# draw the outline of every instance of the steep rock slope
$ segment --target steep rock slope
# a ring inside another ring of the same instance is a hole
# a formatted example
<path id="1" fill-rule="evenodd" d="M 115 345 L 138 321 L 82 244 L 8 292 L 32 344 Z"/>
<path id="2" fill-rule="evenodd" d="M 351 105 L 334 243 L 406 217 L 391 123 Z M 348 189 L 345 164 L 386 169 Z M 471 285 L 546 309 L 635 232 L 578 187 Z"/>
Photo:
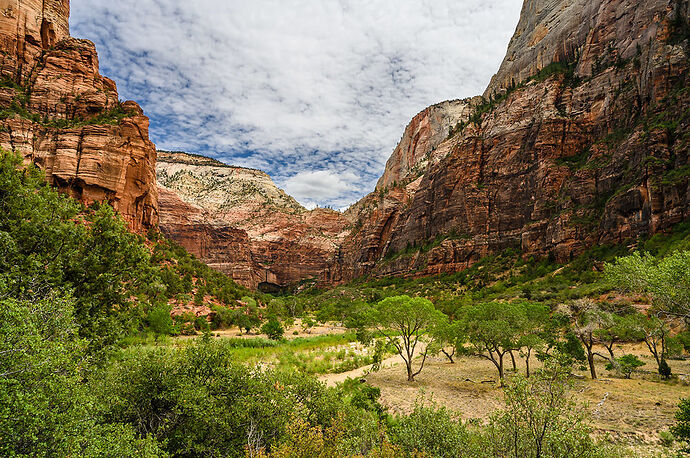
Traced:
<path id="1" fill-rule="evenodd" d="M 688 153 L 690 125 L 690 97 L 688 69 L 688 2 L 684 0 L 599 0 L 591 1 L 525 0 L 521 18 L 503 64 L 486 91 L 487 100 L 474 102 L 469 122 L 462 122 L 452 136 L 435 146 L 439 159 L 403 179 L 396 177 L 397 187 L 380 188 L 346 212 L 355 229 L 342 248 L 343 255 L 330 271 L 343 281 L 367 273 L 378 275 L 426 275 L 463 269 L 482 256 L 510 247 L 521 249 L 525 255 L 552 255 L 563 261 L 595 244 L 619 242 L 663 230 L 689 217 L 690 197 Z M 408 170 L 406 156 L 395 153 L 386 170 Z"/>
<path id="2" fill-rule="evenodd" d="M 18 152 L 45 170 L 50 182 L 84 203 L 107 200 L 127 219 L 134 230 L 141 231 L 157 224 L 158 199 L 155 178 L 156 150 L 148 135 L 148 120 L 135 102 L 119 102 L 115 83 L 99 74 L 98 57 L 93 42 L 69 37 L 69 0 L 0 0 L 0 147 Z"/>
<path id="3" fill-rule="evenodd" d="M 325 209 L 308 211 L 275 185 L 268 175 L 258 170 L 230 166 L 208 158 L 177 152 L 159 152 L 157 167 L 158 180 L 160 187 L 160 230 L 209 264 L 246 286 L 267 288 L 291 285 L 307 279 L 329 279 L 329 266 L 337 255 L 339 246 L 346 234 L 347 222 L 340 213 Z"/>
<path id="4" fill-rule="evenodd" d="M 428 107 L 413 118 L 406 128 L 400 141 L 387 162 L 383 175 L 378 181 L 376 188 L 379 190 L 402 181 L 411 174 L 418 173 L 431 163 L 435 163 L 447 154 L 447 150 L 438 150 L 437 147 L 448 137 L 450 132 L 459 124 L 467 121 L 472 111 L 472 104 L 470 99 L 444 102 Z"/>

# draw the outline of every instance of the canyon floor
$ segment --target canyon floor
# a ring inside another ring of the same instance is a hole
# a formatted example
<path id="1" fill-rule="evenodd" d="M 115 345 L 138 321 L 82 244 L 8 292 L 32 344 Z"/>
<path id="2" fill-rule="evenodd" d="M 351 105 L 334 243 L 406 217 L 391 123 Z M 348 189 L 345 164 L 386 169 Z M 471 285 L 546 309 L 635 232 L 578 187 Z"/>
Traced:
<path id="1" fill-rule="evenodd" d="M 624 344 L 616 347 L 616 354 L 635 354 L 646 364 L 628 379 L 615 376 L 605 369 L 606 363 L 602 358 L 597 360 L 596 367 L 599 379 L 591 381 L 587 367 L 576 367 L 573 373 L 572 399 L 587 408 L 596 435 L 618 445 L 627 445 L 635 456 L 665 456 L 673 451 L 663 445 L 662 436 L 675 421 L 674 417 L 679 401 L 690 396 L 690 360 L 683 359 L 669 361 L 676 378 L 665 382 L 657 375 L 655 362 L 643 344 Z M 476 357 L 466 356 L 457 357 L 452 365 L 443 355 L 429 357 L 423 370 L 412 383 L 406 381 L 404 364 L 398 355 L 389 354 L 382 362 L 380 370 L 374 372 L 366 359 L 360 359 L 358 367 L 345 371 L 336 371 L 332 369 L 306 369 L 329 386 L 335 386 L 349 378 L 358 379 L 381 390 L 380 402 L 390 414 L 409 414 L 417 403 L 435 403 L 451 410 L 465 421 L 485 421 L 495 412 L 504 407 L 502 388 L 498 385 L 497 374 L 491 362 Z M 293 352 L 295 361 L 304 361 L 303 355 L 309 354 L 311 360 L 333 356 L 337 361 L 344 348 L 362 354 L 367 354 L 340 325 L 330 324 L 316 326 L 307 334 L 298 322 L 286 332 L 286 338 L 299 339 L 302 343 L 292 340 L 262 354 L 254 353 L 248 359 L 244 350 L 238 356 L 247 364 L 258 364 L 262 366 L 289 367 L 300 370 L 299 362 L 291 364 L 281 357 L 286 352 Z M 244 334 L 240 336 L 236 330 L 214 332 L 215 338 L 258 338 L 258 334 Z M 525 372 L 524 360 L 516 357 L 517 369 L 521 374 Z M 532 370 L 537 370 L 541 364 L 532 357 Z M 510 358 L 506 357 L 506 367 L 511 368 Z M 508 378 L 512 371 L 506 370 Z"/>

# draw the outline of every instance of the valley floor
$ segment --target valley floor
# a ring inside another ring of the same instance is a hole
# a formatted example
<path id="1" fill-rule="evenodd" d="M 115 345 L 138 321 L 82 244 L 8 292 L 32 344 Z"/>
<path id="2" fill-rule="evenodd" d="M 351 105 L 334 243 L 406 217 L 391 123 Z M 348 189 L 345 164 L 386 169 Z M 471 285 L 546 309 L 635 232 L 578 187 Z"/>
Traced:
<path id="1" fill-rule="evenodd" d="M 585 404 L 590 412 L 597 436 L 609 436 L 613 442 L 639 446 L 659 445 L 660 435 L 674 423 L 674 415 L 681 398 L 690 397 L 690 360 L 676 360 L 668 362 L 678 378 L 668 382 L 662 381 L 656 373 L 654 360 L 642 344 L 619 346 L 617 354 L 636 354 L 646 365 L 630 379 L 615 377 L 605 370 L 605 361 L 597 361 L 598 380 L 590 380 L 587 367 L 575 369 L 574 400 Z M 434 402 L 455 411 L 465 420 L 475 419 L 486 420 L 494 412 L 504 407 L 502 391 L 497 382 L 497 373 L 491 362 L 474 357 L 458 357 L 453 365 L 444 357 L 433 357 L 428 359 L 424 368 L 413 383 L 406 382 L 402 360 L 397 355 L 388 359 L 379 372 L 372 372 L 365 376 L 366 383 L 381 389 L 381 402 L 391 414 L 412 412 L 416 402 Z M 349 378 L 363 377 L 368 367 L 345 373 L 324 375 L 319 378 L 329 384 Z M 517 369 L 524 374 L 524 361 L 518 358 Z M 531 364 L 534 370 L 540 366 L 535 360 Z M 509 358 L 505 365 L 512 367 Z"/>

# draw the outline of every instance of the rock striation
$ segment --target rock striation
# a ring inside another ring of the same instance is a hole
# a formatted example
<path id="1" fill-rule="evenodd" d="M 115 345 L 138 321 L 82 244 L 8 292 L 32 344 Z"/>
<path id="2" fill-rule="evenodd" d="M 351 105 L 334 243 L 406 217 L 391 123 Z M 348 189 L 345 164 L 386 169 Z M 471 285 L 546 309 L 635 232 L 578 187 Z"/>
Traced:
<path id="1" fill-rule="evenodd" d="M 267 174 L 258 170 L 230 166 L 212 159 L 179 152 L 166 152 L 160 151 L 158 155 L 157 172 L 160 189 L 160 228 L 163 233 L 179 243 L 202 260 L 245 286 L 269 290 L 309 280 L 330 280 L 329 266 L 337 255 L 341 243 L 346 234 L 347 221 L 340 213 L 326 209 L 307 210 L 275 185 Z"/>
<path id="2" fill-rule="evenodd" d="M 525 0 L 521 17 L 502 64 L 482 97 L 445 102 L 425 109 L 411 121 L 390 158 L 374 191 L 342 214 L 320 210 L 308 212 L 277 188 L 266 174 L 185 155 L 163 155 L 158 167 L 161 189 L 161 228 L 201 257 L 249 286 L 293 284 L 307 278 L 333 284 L 365 275 L 421 276 L 461 270 L 487 255 L 509 248 L 520 250 L 526 256 L 552 256 L 564 262 L 596 244 L 619 243 L 665 230 L 687 219 L 690 213 L 690 139 L 689 84 L 690 25 L 687 0 Z"/>
<path id="3" fill-rule="evenodd" d="M 98 57 L 93 42 L 72 38 L 69 34 L 69 0 L 0 0 L 0 147 L 20 153 L 29 161 L 43 168 L 50 182 L 86 204 L 98 201 L 108 201 L 121 213 L 134 231 L 144 231 L 158 223 L 158 197 L 155 176 L 156 150 L 148 135 L 149 120 L 135 102 L 119 102 L 116 85 L 113 81 L 100 75 Z"/>
<path id="4" fill-rule="evenodd" d="M 331 268 L 347 280 L 363 274 L 386 275 L 428 275 L 464 269 L 483 256 L 513 247 L 528 256 L 552 255 L 563 262 L 597 244 L 621 242 L 668 229 L 676 223 L 687 220 L 690 210 L 690 165 L 688 161 L 690 122 L 688 0 L 653 0 L 642 2 L 630 0 L 526 0 L 505 60 L 487 88 L 484 99 L 470 103 L 472 113 L 453 135 L 434 145 L 438 160 L 422 164 L 410 174 L 409 140 L 405 135 L 391 158 L 377 190 L 349 209 L 345 215 L 353 223 L 353 233 L 345 242 L 338 265 Z M 442 138 L 446 132 L 439 127 L 426 138 Z"/>

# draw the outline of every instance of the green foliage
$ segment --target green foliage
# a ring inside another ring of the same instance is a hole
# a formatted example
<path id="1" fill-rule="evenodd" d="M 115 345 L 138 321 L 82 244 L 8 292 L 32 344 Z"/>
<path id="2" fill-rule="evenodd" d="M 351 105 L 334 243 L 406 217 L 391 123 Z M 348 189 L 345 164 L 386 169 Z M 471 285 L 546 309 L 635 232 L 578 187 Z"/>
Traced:
<path id="1" fill-rule="evenodd" d="M 272 340 L 279 340 L 283 337 L 284 333 L 284 329 L 281 323 L 274 317 L 273 317 L 261 327 L 261 332 L 266 335 Z"/>
<path id="2" fill-rule="evenodd" d="M 443 319 L 443 314 L 435 308 L 429 300 L 417 297 L 413 298 L 408 296 L 396 296 L 386 298 L 379 302 L 369 315 L 369 323 L 376 328 L 380 336 L 390 343 L 405 362 L 407 371 L 407 380 L 411 382 L 422 371 L 429 349 L 427 345 L 423 353 L 423 359 L 418 370 L 413 371 L 413 360 L 417 345 L 433 336 L 433 330 Z"/>
<path id="3" fill-rule="evenodd" d="M 675 252 L 659 260 L 649 254 L 641 255 L 638 251 L 630 256 L 617 259 L 615 263 L 606 265 L 606 276 L 612 284 L 617 284 L 620 290 L 649 294 L 661 311 L 685 315 L 690 315 L 690 251 L 683 251 Z"/>
<path id="4" fill-rule="evenodd" d="M 603 451 L 595 444 L 590 436 L 590 430 L 583 413 L 583 409 L 570 399 L 567 393 L 569 369 L 560 366 L 551 362 L 529 380 L 519 375 L 510 379 L 505 390 L 506 409 L 493 415 L 486 430 L 482 432 L 481 450 L 484 456 L 557 457 L 602 456 Z"/>
<path id="5" fill-rule="evenodd" d="M 38 456 L 165 456 L 151 440 L 140 441 L 131 427 L 116 423 L 103 423 L 97 411 L 93 409 L 94 399 L 83 378 L 86 342 L 78 337 L 78 324 L 73 314 L 76 304 L 70 296 L 50 295 L 36 302 L 4 299 L 0 301 L 0 408 L 0 456 L 30 455 Z M 7 291 L 0 287 L 0 297 L 6 297 Z M 4 283 L 5 277 L 0 277 L 0 285 Z"/>
<path id="6" fill-rule="evenodd" d="M 616 359 L 618 368 L 611 363 L 607 364 L 606 369 L 610 371 L 615 370 L 619 370 L 623 374 L 625 378 L 630 378 L 632 373 L 636 371 L 640 367 L 644 366 L 644 362 L 640 361 L 637 356 L 628 354 L 620 357 Z"/>
<path id="7" fill-rule="evenodd" d="M 259 448 L 272 446 L 286 437 L 286 427 L 296 420 L 305 421 L 312 426 L 330 427 L 340 415 L 344 416 L 344 435 L 349 436 L 351 447 L 358 448 L 360 441 L 369 441 L 374 431 L 361 433 L 359 426 L 369 424 L 375 415 L 350 406 L 339 399 L 334 390 L 328 390 L 314 379 L 293 373 L 279 373 L 250 370 L 233 362 L 232 354 L 222 342 L 198 342 L 179 351 L 130 349 L 110 364 L 103 375 L 96 381 L 99 400 L 104 406 L 104 415 L 110 422 L 122 422 L 132 426 L 142 436 L 154 438 L 174 456 L 198 456 L 222 454 L 226 456 L 242 456 L 248 443 Z"/>
<path id="8" fill-rule="evenodd" d="M 671 432 L 677 440 L 684 442 L 685 445 L 683 449 L 684 453 L 690 453 L 690 399 L 684 399 L 679 403 L 679 408 L 675 415 L 676 423 L 671 429 Z"/>
<path id="9" fill-rule="evenodd" d="M 391 429 L 392 442 L 405 452 L 405 456 L 415 456 L 415 452 L 424 452 L 427 456 L 440 457 L 458 457 L 467 456 L 468 432 L 460 420 L 456 418 L 445 408 L 432 404 L 427 406 L 418 400 L 413 411 L 409 416 L 398 418 L 397 424 Z"/>
<path id="10" fill-rule="evenodd" d="M 147 315 L 145 321 L 149 329 L 153 331 L 157 335 L 170 335 L 174 333 L 173 320 L 171 316 L 171 306 L 165 302 L 161 302 L 149 310 Z"/>

